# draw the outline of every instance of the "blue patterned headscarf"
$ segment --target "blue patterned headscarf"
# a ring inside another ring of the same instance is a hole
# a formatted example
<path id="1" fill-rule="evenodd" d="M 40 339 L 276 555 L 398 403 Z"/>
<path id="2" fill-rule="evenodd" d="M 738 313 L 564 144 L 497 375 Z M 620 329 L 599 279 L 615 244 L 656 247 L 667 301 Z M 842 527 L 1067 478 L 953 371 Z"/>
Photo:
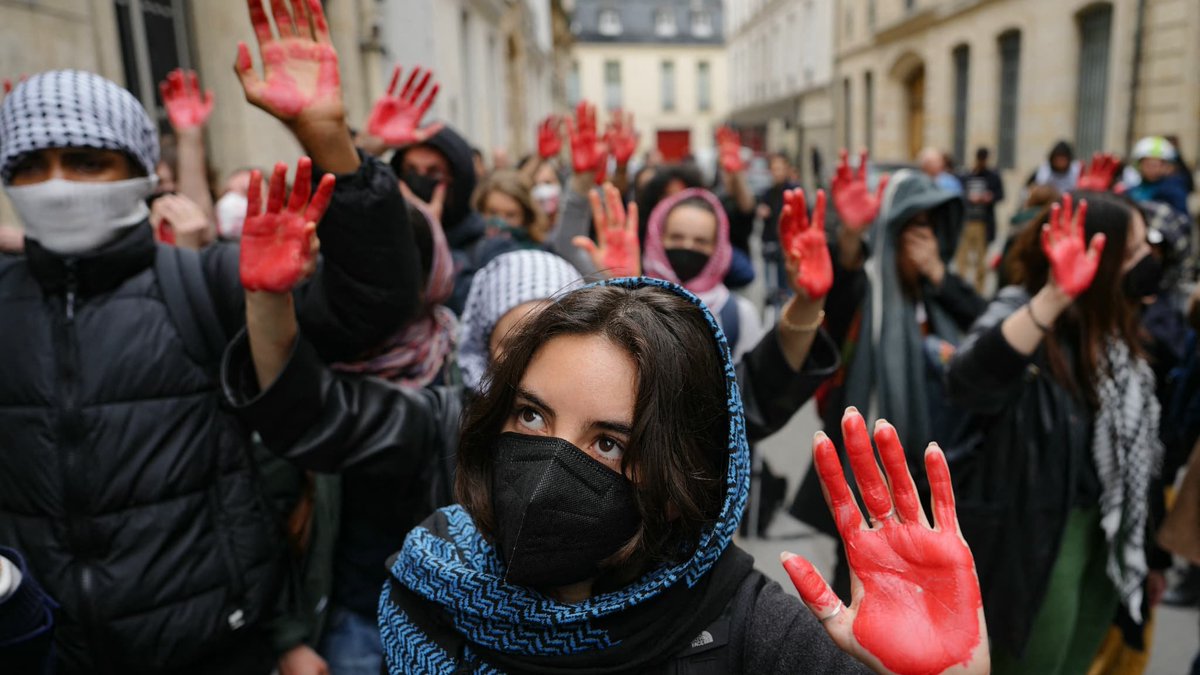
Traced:
<path id="1" fill-rule="evenodd" d="M 650 278 L 627 278 L 593 284 L 628 288 L 657 287 L 678 295 L 702 309 L 723 361 L 729 416 L 729 456 L 724 504 L 716 523 L 703 532 L 690 559 L 676 564 L 660 566 L 619 591 L 598 595 L 578 604 L 563 604 L 527 588 L 505 583 L 501 559 L 461 506 L 447 507 L 410 533 L 390 568 L 393 581 L 381 596 L 379 615 L 381 636 L 391 673 L 459 673 L 459 656 L 471 658 L 471 645 L 494 653 L 522 657 L 573 657 L 616 646 L 619 640 L 597 624 L 616 618 L 623 612 L 671 593 L 675 596 L 706 592 L 706 578 L 726 551 L 741 519 L 749 491 L 750 461 L 741 399 L 730 349 L 716 319 L 697 297 L 673 283 Z M 461 654 L 450 653 L 418 626 L 396 601 L 396 592 L 415 594 L 421 603 L 436 607 L 449 617 L 465 644 Z M 479 664 L 474 672 L 499 672 L 489 665 Z"/>

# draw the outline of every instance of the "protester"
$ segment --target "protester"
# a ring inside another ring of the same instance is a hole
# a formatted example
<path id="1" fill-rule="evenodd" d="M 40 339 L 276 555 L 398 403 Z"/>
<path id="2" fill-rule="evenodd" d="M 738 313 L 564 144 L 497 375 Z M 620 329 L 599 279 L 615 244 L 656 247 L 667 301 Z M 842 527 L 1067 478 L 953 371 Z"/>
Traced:
<path id="1" fill-rule="evenodd" d="M 981 147 L 976 150 L 975 163 L 971 171 L 962 178 L 967 205 L 966 222 L 956 258 L 956 265 L 959 273 L 965 275 L 968 269 L 975 269 L 974 286 L 982 294 L 988 266 L 987 250 L 996 236 L 995 205 L 1004 199 L 1003 182 L 998 174 L 988 166 L 989 152 L 987 148 Z"/>
<path id="2" fill-rule="evenodd" d="M 155 125 L 135 98 L 117 85 L 87 72 L 53 71 L 30 77 L 0 104 L 0 177 L 25 226 L 25 256 L 0 256 L 0 276 L 6 322 L 0 426 L 6 469 L 0 473 L 0 540 L 21 550 L 38 581 L 61 606 L 54 637 L 58 672 L 270 672 L 277 660 L 265 631 L 276 613 L 276 591 L 285 580 L 276 515 L 268 512 L 247 454 L 248 432 L 220 406 L 217 375 L 221 345 L 243 323 L 237 247 L 211 246 L 199 254 L 154 244 L 144 199 L 152 192 L 158 148 Z M 381 340 L 411 314 L 417 295 L 415 252 L 391 171 L 356 154 L 342 118 L 336 61 L 318 4 L 315 17 L 300 17 L 306 30 L 273 36 L 261 7 L 250 13 L 267 63 L 264 76 L 252 71 L 248 48 L 239 45 L 238 71 L 249 101 L 284 122 L 320 169 L 313 204 L 310 162 L 302 159 L 290 206 L 282 205 L 285 166 L 277 166 L 266 214 L 254 187 L 246 229 L 284 227 L 291 238 L 279 249 L 260 236 L 240 251 L 245 285 L 274 287 L 275 263 L 290 252 L 314 265 L 308 235 L 318 220 L 327 253 L 313 282 L 297 285 L 294 303 L 322 358 L 346 358 Z M 335 68 L 317 78 L 314 59 Z"/>
<path id="3" fill-rule="evenodd" d="M 717 130 L 717 147 L 718 153 L 717 176 L 713 183 L 715 192 L 719 197 L 729 220 L 729 237 L 735 259 L 726 282 L 732 288 L 742 288 L 754 280 L 753 266 L 750 260 L 750 238 L 753 232 L 756 215 L 756 199 L 748 184 L 746 174 L 748 165 L 742 154 L 742 148 L 739 135 L 729 128 L 723 127 Z M 776 224 L 778 219 L 767 221 L 770 225 Z"/>
<path id="4" fill-rule="evenodd" d="M 505 245 L 501 247 L 510 250 L 517 248 L 538 248 L 548 239 L 550 227 L 546 216 L 534 201 L 530 187 L 516 170 L 497 170 L 482 181 L 476 191 L 472 206 L 485 220 L 488 239 L 502 239 Z M 496 256 L 490 252 L 479 255 L 479 262 L 485 264 Z M 485 245 L 483 249 L 494 249 L 495 245 Z"/>
<path id="5" fill-rule="evenodd" d="M 952 359 L 948 376 L 952 401 L 974 414 L 954 455 L 963 515 L 963 531 L 978 560 L 997 673 L 1085 673 L 1120 601 L 1140 624 L 1147 563 L 1145 554 L 1148 492 L 1163 451 L 1158 432 L 1160 412 L 1153 373 L 1142 355 L 1133 302 L 1122 281 L 1150 255 L 1142 217 L 1126 200 L 1090 192 L 1074 214 L 1070 195 L 1053 208 L 1047 227 L 1030 224 L 1011 253 L 1019 263 L 1013 285 L 1002 290 Z"/>
<path id="6" fill-rule="evenodd" d="M 556 222 L 562 197 L 562 184 L 559 176 L 556 162 L 549 160 L 543 160 L 538 162 L 532 174 L 532 182 L 533 186 L 530 192 L 532 198 L 547 218 L 548 222 L 552 224 Z"/>
<path id="7" fill-rule="evenodd" d="M 729 544 L 749 488 L 746 436 L 732 358 L 713 317 L 694 296 L 664 281 L 625 279 L 559 296 L 489 343 L 502 351 L 466 412 L 455 483 L 462 505 L 441 510 L 412 532 L 390 568 L 393 578 L 380 606 L 381 637 L 390 672 L 450 672 L 455 669 L 610 666 L 632 669 L 721 659 L 723 672 L 792 672 L 809 667 L 850 673 L 861 670 L 822 638 L 816 622 L 752 568 L 750 559 Z M 947 604 L 931 615 L 915 604 L 871 625 L 862 594 L 850 607 L 829 603 L 829 591 L 804 561 L 789 557 L 788 570 L 838 646 L 859 658 L 895 666 L 914 658 L 928 673 L 963 664 L 968 672 L 987 671 L 987 649 L 970 555 L 955 530 L 949 480 L 939 453 L 931 451 L 929 465 L 935 474 L 938 532 L 919 524 L 910 479 L 889 463 L 902 520 L 893 526 L 944 541 L 951 558 L 921 563 L 932 547 L 906 551 L 918 569 L 887 571 L 908 596 L 930 590 Z M 439 425 L 444 416 L 414 414 L 434 404 L 428 396 L 391 389 L 389 410 L 372 406 L 368 416 L 326 416 L 321 410 L 364 388 L 376 385 L 319 376 L 284 296 L 249 296 L 251 336 L 231 346 L 228 386 L 271 446 L 297 460 L 329 469 L 369 460 L 365 455 L 347 456 L 347 445 L 297 445 L 291 418 L 353 421 L 365 438 L 395 435 L 384 428 L 397 424 Z M 817 457 L 845 534 L 883 553 L 890 549 L 889 537 L 856 535 L 858 515 L 849 520 L 848 493 L 833 448 L 820 439 Z M 891 502 L 881 475 L 871 476 L 863 459 L 872 451 L 861 416 L 846 416 L 855 460 L 872 495 Z M 387 465 L 410 473 L 422 464 L 417 443 L 404 443 L 401 457 L 372 450 L 377 472 Z M 954 639 L 895 642 L 891 620 Z M 880 591 L 872 560 L 855 558 L 867 595 Z M 692 641 L 729 610 L 720 644 Z M 876 437 L 887 457 L 903 456 L 888 425 L 881 426 Z M 802 267 L 799 275 L 828 290 L 827 269 Z M 267 399 L 291 399 L 288 416 L 264 414 Z M 941 566 L 939 588 L 926 588 L 923 564 Z M 817 251 L 827 257 L 822 231 L 812 230 Z M 579 497 L 588 493 L 602 496 L 582 512 Z M 330 428 L 303 434 L 316 441 L 328 439 Z M 631 216 L 618 227 L 623 238 L 634 232 Z M 569 651 L 547 652 L 542 644 L 569 645 Z M 497 464 L 494 486 L 491 455 L 512 458 Z M 880 521 L 884 510 L 871 501 L 872 517 Z M 680 510 L 677 519 L 662 518 L 669 508 Z M 644 482 L 622 477 L 646 471 Z M 381 427 L 373 418 L 385 416 L 392 421 Z M 546 255 L 524 251 L 507 257 Z"/>
<path id="8" fill-rule="evenodd" d="M 1185 178 L 1177 171 L 1175 163 L 1177 156 L 1174 146 L 1163 137 L 1154 136 L 1141 139 L 1134 147 L 1130 158 L 1132 163 L 1125 172 L 1122 178 L 1123 190 L 1133 200 L 1139 202 L 1157 202 L 1166 204 L 1184 216 L 1190 216 L 1187 201 L 1188 190 Z"/>
<path id="9" fill-rule="evenodd" d="M 951 172 L 951 168 L 946 159 L 946 154 L 936 148 L 926 147 L 921 150 L 917 157 L 917 161 L 920 168 L 935 184 L 938 189 L 961 197 L 963 193 L 963 185 L 955 175 Z"/>
<path id="10" fill-rule="evenodd" d="M 1082 164 L 1075 159 L 1072 146 L 1065 141 L 1060 140 L 1052 148 L 1046 161 L 1041 164 L 1029 177 L 1026 182 L 1026 186 L 1030 188 L 1038 186 L 1050 186 L 1054 188 L 1060 193 L 1064 193 L 1074 190 L 1082 171 Z"/>
<path id="11" fill-rule="evenodd" d="M 775 152 L 768 157 L 768 166 L 773 183 L 758 196 L 757 216 L 766 225 L 762 229 L 761 237 L 763 262 L 767 270 L 764 280 L 768 283 L 769 302 L 780 305 L 786 299 L 787 289 L 786 271 L 783 264 L 784 254 L 780 243 L 777 229 L 768 225 L 778 222 L 784 205 L 784 192 L 800 187 L 790 179 L 793 171 L 790 161 L 784 152 Z"/>
<path id="12" fill-rule="evenodd" d="M 837 374 L 819 404 L 827 433 L 836 438 L 837 418 L 846 406 L 857 406 L 870 416 L 898 421 L 904 447 L 919 449 L 936 439 L 950 437 L 960 416 L 947 402 L 943 382 L 945 367 L 967 329 L 986 305 L 972 287 L 947 269 L 962 227 L 962 199 L 938 188 L 927 175 L 906 169 L 892 175 L 879 201 L 872 203 L 858 198 L 858 212 L 839 195 L 866 194 L 865 157 L 856 176 L 843 155 L 833 187 L 835 202 L 843 223 L 836 260 L 845 270 L 868 266 L 868 275 L 846 301 L 853 318 L 846 337 L 844 372 Z M 834 524 L 824 512 L 816 474 L 810 468 L 790 509 L 794 516 L 828 534 L 835 534 Z M 839 559 L 833 587 L 844 597 L 849 597 L 849 576 L 844 557 Z M 863 238 L 871 220 L 875 220 L 871 263 L 866 263 Z M 909 455 L 910 466 L 919 467 L 921 456 L 916 452 Z"/>
<path id="13" fill-rule="evenodd" d="M 173 134 L 174 142 L 172 162 L 160 161 L 155 171 L 160 178 L 159 189 L 164 192 L 177 192 L 195 204 L 210 223 L 214 221 L 213 196 L 209 181 L 211 171 L 207 161 L 204 138 L 204 128 L 213 109 L 214 99 L 211 91 L 201 92 L 196 72 L 175 69 L 159 85 L 160 94 Z M 208 232 L 204 244 L 211 242 L 214 233 Z"/>
<path id="14" fill-rule="evenodd" d="M 251 177 L 257 170 L 260 176 L 262 171 L 249 168 L 243 168 L 232 172 L 224 184 L 221 195 L 217 201 L 215 207 L 217 234 L 220 239 L 226 241 L 236 241 L 240 239 L 245 218 Z"/>

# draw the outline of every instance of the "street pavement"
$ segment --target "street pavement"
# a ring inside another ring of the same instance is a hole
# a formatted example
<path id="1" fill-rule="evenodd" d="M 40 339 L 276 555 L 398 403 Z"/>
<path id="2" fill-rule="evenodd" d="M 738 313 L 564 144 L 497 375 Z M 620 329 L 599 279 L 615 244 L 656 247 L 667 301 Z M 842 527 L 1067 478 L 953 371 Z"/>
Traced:
<path id="1" fill-rule="evenodd" d="M 834 557 L 834 541 L 825 535 L 816 533 L 784 512 L 777 515 L 767 534 L 767 539 L 739 539 L 739 545 L 754 556 L 758 568 L 794 594 L 794 589 L 779 562 L 779 553 L 785 549 L 807 557 L 826 575 L 832 569 Z M 1181 675 L 1187 673 L 1192 659 L 1200 646 L 1200 617 L 1195 609 L 1185 610 L 1163 607 L 1158 612 L 1152 649 L 1147 675 Z M 787 477 L 790 499 L 810 463 L 812 435 L 820 428 L 814 407 L 810 402 L 782 431 L 758 446 L 773 472 Z"/>

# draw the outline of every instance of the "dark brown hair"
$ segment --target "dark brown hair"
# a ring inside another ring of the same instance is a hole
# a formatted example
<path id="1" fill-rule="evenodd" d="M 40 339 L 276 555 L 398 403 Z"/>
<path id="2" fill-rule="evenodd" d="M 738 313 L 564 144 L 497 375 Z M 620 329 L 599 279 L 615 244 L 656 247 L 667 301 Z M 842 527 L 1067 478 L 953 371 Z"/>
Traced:
<path id="1" fill-rule="evenodd" d="M 1122 291 L 1122 267 L 1130 228 L 1136 208 L 1130 200 L 1105 193 L 1081 192 L 1075 193 L 1075 201 L 1087 200 L 1088 208 L 1084 225 L 1087 242 L 1097 233 L 1105 233 L 1107 240 L 1094 280 L 1053 325 L 1045 343 L 1048 364 L 1055 379 L 1075 395 L 1093 407 L 1098 405 L 1095 389 L 1099 378 L 1105 342 L 1111 335 L 1123 339 L 1135 354 L 1143 353 L 1137 335 L 1137 318 L 1131 302 Z M 1030 295 L 1036 294 L 1048 281 L 1051 266 L 1041 246 L 1041 232 L 1047 216 L 1043 215 L 1030 222 L 1018 237 L 1010 254 L 1012 283 L 1023 286 Z"/>
<path id="2" fill-rule="evenodd" d="M 698 307 L 675 293 L 656 287 L 630 288 L 603 286 L 575 290 L 527 319 L 506 339 L 504 353 L 490 368 L 490 386 L 467 406 L 459 448 L 455 494 L 486 538 L 495 541 L 492 495 L 492 456 L 495 440 L 514 413 L 516 393 L 525 371 L 539 349 L 558 336 L 601 335 L 627 351 L 637 366 L 635 413 L 630 440 L 622 459 L 622 471 L 633 480 L 641 523 L 638 532 L 603 566 L 609 570 L 627 570 L 658 562 L 677 562 L 690 556 L 704 528 L 718 518 L 726 491 L 724 479 L 729 458 L 727 396 L 722 362 L 712 330 Z"/>

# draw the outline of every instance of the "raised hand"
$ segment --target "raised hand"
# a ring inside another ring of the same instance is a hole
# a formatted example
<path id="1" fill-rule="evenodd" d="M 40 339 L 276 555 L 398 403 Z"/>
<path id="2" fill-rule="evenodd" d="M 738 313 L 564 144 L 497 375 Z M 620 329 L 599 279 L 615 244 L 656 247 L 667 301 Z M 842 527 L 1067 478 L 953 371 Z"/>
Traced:
<path id="1" fill-rule="evenodd" d="M 804 291 L 812 301 L 822 298 L 829 292 L 833 282 L 833 270 L 825 233 L 826 198 L 823 190 L 818 190 L 815 208 L 810 221 L 803 189 L 785 191 L 783 209 L 779 220 L 780 240 L 783 244 L 787 268 L 796 288 Z"/>
<path id="2" fill-rule="evenodd" d="M 634 125 L 634 116 L 632 112 L 624 112 L 618 109 L 613 112 L 613 116 L 606 129 L 605 140 L 618 166 L 626 166 L 636 150 L 639 137 Z"/>
<path id="3" fill-rule="evenodd" d="M 1116 156 L 1110 153 L 1102 153 L 1098 152 L 1093 154 L 1091 161 L 1084 169 L 1077 183 L 1077 190 L 1103 192 L 1108 191 L 1121 164 Z"/>
<path id="4" fill-rule="evenodd" d="M 573 238 L 572 244 L 588 253 L 597 269 L 603 271 L 611 278 L 637 276 L 641 275 L 641 265 L 638 235 L 638 212 L 636 203 L 630 201 L 627 211 L 622 203 L 620 192 L 610 183 L 605 183 L 602 188 L 604 197 L 603 202 L 598 190 L 589 191 L 594 226 L 600 246 L 587 237 L 579 236 Z"/>
<path id="5" fill-rule="evenodd" d="M 832 182 L 833 200 L 838 215 L 845 227 L 853 232 L 861 233 L 876 220 L 888 181 L 888 175 L 881 176 L 874 196 L 867 189 L 867 175 L 868 153 L 864 150 L 860 156 L 860 161 L 857 173 L 849 167 L 847 151 L 842 148 L 837 169 Z"/>
<path id="6" fill-rule="evenodd" d="M 923 510 L 894 427 L 880 420 L 873 435 L 888 478 L 880 472 L 862 416 L 852 407 L 843 416 L 842 428 L 851 465 L 872 522 L 868 527 L 847 484 L 837 452 L 829 438 L 819 432 L 814 441 L 814 461 L 847 554 L 851 572 L 852 604 L 846 608 L 807 559 L 785 553 L 782 562 L 801 596 L 839 647 L 877 672 L 904 675 L 928 675 L 938 673 L 986 673 L 991 669 L 981 597 L 972 555 L 959 532 L 950 477 L 944 454 L 934 443 L 926 449 L 924 458 L 931 488 L 935 524 L 932 528 Z"/>
<path id="7" fill-rule="evenodd" d="M 716 134 L 720 164 L 723 171 L 730 174 L 740 173 L 746 169 L 746 165 L 741 156 L 741 142 L 738 133 L 726 126 L 722 126 L 717 129 Z"/>
<path id="8" fill-rule="evenodd" d="M 602 184 L 607 166 L 607 145 L 598 139 L 595 106 L 583 100 L 577 106 L 574 119 L 568 117 L 566 123 L 571 146 L 574 173 L 580 174 L 596 172 L 597 184 Z"/>
<path id="9" fill-rule="evenodd" d="M 337 54 L 332 44 L 328 26 L 320 0 L 290 0 L 294 12 L 289 12 L 286 0 L 270 0 L 278 34 L 277 38 L 273 33 L 262 0 L 248 0 L 249 13 L 259 46 L 264 70 L 261 78 L 253 68 L 250 53 L 245 43 L 239 42 L 235 69 L 241 81 L 247 101 L 290 125 L 325 122 L 344 125 L 345 110 L 340 85 Z"/>
<path id="10" fill-rule="evenodd" d="M 164 243 L 199 250 L 207 242 L 212 231 L 212 225 L 200 206 L 182 194 L 169 194 L 157 198 L 151 206 L 150 222 L 155 231 L 158 240 Z"/>
<path id="11" fill-rule="evenodd" d="M 1049 221 L 1042 229 L 1042 247 L 1050 262 L 1053 282 L 1069 297 L 1075 298 L 1087 290 L 1095 276 L 1106 241 L 1105 235 L 1101 233 L 1094 235 L 1086 249 L 1084 243 L 1085 235 L 1084 226 L 1087 209 L 1087 200 L 1080 200 L 1077 213 L 1072 212 L 1072 196 L 1068 193 L 1063 196 L 1061 205 L 1052 204 Z"/>
<path id="12" fill-rule="evenodd" d="M 555 157 L 560 153 L 562 145 L 561 129 L 562 121 L 557 115 L 550 115 L 538 126 L 538 146 L 539 156 L 543 159 L 549 159 Z"/>
<path id="13" fill-rule="evenodd" d="M 201 92 L 196 71 L 177 69 L 168 74 L 167 78 L 159 84 L 160 93 L 172 128 L 177 132 L 203 127 L 212 112 L 213 106 L 213 94 L 211 90 Z"/>
<path id="14" fill-rule="evenodd" d="M 368 118 L 367 127 L 369 135 L 382 139 L 387 146 L 396 147 L 423 142 L 440 131 L 445 126 L 439 122 L 420 129 L 421 120 L 435 101 L 440 88 L 436 81 L 425 97 L 425 92 L 432 75 L 431 71 L 425 70 L 423 77 L 421 67 L 416 67 L 410 74 L 402 90 L 397 94 L 397 88 L 402 69 L 396 65 L 386 94 L 376 101 Z"/>
<path id="15" fill-rule="evenodd" d="M 262 210 L 261 190 L 262 178 L 257 170 L 252 172 L 248 200 L 247 212 L 241 242 L 240 273 L 243 287 L 247 290 L 286 293 L 315 270 L 318 243 L 315 234 L 317 224 L 331 201 L 335 180 L 332 174 L 324 174 L 314 196 L 311 190 L 312 161 L 303 156 L 298 163 L 290 201 L 284 206 L 287 166 L 281 162 L 276 165 L 270 182 L 266 211 Z"/>

